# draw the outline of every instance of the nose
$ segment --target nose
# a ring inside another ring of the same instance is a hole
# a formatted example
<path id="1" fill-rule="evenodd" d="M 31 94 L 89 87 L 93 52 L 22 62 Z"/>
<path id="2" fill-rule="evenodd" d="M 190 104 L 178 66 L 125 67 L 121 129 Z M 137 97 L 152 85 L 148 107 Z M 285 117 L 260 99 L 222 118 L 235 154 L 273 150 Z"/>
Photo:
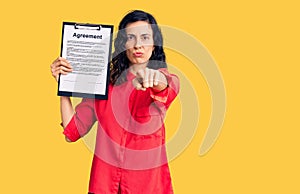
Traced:
<path id="1" fill-rule="evenodd" d="M 134 46 L 136 48 L 140 48 L 142 46 L 142 42 L 141 38 L 136 38 L 136 40 Z"/>

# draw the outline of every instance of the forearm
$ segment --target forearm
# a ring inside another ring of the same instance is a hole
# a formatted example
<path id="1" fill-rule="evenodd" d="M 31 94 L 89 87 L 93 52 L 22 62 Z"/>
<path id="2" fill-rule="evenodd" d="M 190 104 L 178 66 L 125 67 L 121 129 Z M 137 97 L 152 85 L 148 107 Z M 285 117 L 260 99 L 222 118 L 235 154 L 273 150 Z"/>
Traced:
<path id="1" fill-rule="evenodd" d="M 74 114 L 74 110 L 71 102 L 70 97 L 66 97 L 62 96 L 60 98 L 60 107 L 62 123 L 63 127 L 65 128 L 68 124 L 72 118 Z"/>

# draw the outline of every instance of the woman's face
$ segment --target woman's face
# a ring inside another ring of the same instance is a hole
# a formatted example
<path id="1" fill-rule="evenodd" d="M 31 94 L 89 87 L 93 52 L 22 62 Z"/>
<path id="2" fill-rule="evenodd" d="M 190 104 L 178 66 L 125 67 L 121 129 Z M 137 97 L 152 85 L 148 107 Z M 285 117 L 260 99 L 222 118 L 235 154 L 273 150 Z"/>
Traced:
<path id="1" fill-rule="evenodd" d="M 153 31 L 150 24 L 148 22 L 144 21 L 136 21 L 138 22 L 129 23 L 126 27 L 127 42 L 126 42 L 125 46 L 126 50 L 126 54 L 130 62 L 130 65 L 143 64 L 147 64 L 151 56 L 154 49 Z"/>

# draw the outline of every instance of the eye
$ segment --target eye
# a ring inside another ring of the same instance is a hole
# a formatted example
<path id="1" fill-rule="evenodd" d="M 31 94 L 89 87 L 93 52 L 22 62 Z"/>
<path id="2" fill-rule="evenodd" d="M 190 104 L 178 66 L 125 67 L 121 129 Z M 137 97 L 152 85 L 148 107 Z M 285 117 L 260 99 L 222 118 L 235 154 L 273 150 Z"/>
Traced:
<path id="1" fill-rule="evenodd" d="M 134 40 L 135 39 L 134 35 L 127 35 L 127 40 Z"/>
<path id="2" fill-rule="evenodd" d="M 142 35 L 142 40 L 149 40 L 150 38 L 150 36 L 148 35 L 144 35 L 143 37 Z"/>

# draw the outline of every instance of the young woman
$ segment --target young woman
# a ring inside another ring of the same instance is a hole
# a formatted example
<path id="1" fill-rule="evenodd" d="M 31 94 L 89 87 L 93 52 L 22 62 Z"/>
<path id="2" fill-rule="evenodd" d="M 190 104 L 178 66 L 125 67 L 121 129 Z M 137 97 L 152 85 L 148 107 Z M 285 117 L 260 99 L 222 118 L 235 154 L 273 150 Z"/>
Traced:
<path id="1" fill-rule="evenodd" d="M 77 140 L 85 135 L 96 121 L 98 121 L 96 144 L 90 178 L 89 193 L 100 194 L 169 194 L 173 193 L 171 180 L 165 148 L 165 136 L 164 117 L 168 108 L 179 92 L 179 81 L 177 77 L 167 71 L 162 35 L 155 19 L 151 14 L 138 10 L 129 13 L 120 21 L 118 34 L 114 42 L 115 50 L 112 57 L 110 81 L 107 100 L 100 100 L 83 98 L 80 104 L 74 110 L 69 97 L 60 97 L 62 123 L 66 140 L 72 142 Z M 52 75 L 57 79 L 60 74 L 66 74 L 72 72 L 72 65 L 66 59 L 59 57 L 51 64 Z"/>

